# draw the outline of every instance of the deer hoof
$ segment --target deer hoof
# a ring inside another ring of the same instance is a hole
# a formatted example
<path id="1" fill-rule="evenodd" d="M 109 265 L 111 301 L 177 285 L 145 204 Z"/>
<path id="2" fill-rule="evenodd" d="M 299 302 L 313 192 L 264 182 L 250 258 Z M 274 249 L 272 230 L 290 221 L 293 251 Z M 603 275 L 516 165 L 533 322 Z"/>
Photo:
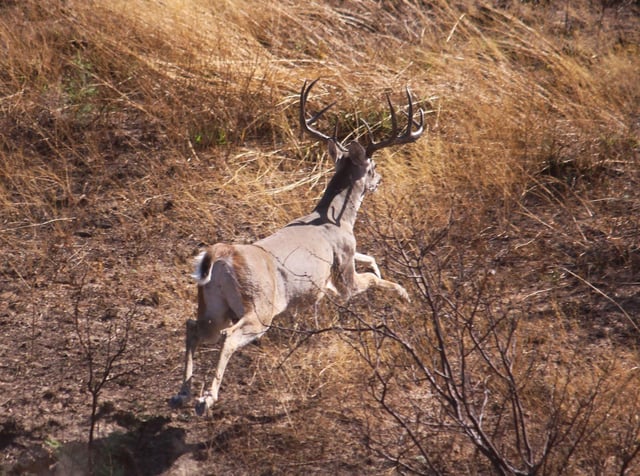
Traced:
<path id="1" fill-rule="evenodd" d="M 408 302 L 411 302 L 411 300 L 408 293 L 405 288 L 399 285 L 398 284 L 397 291 L 401 298 L 402 298 Z"/>
<path id="2" fill-rule="evenodd" d="M 190 399 L 191 401 L 191 396 L 189 393 L 185 392 L 180 392 L 179 394 L 172 396 L 169 400 L 169 404 L 171 408 L 180 408 L 184 406 Z"/>
<path id="3" fill-rule="evenodd" d="M 199 398 L 198 399 L 195 406 L 195 411 L 198 416 L 202 416 L 213 406 L 214 402 L 213 397 L 210 392 L 206 392 L 204 396 Z"/>

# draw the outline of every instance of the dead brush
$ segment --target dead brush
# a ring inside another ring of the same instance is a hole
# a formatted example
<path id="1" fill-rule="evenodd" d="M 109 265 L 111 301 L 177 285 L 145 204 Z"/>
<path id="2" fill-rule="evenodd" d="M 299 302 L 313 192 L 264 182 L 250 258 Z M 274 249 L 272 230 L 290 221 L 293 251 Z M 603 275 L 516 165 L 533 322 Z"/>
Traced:
<path id="1" fill-rule="evenodd" d="M 580 355 L 587 348 L 576 346 L 582 332 L 561 313 L 552 314 L 556 322 L 532 318 L 542 310 L 532 300 L 515 303 L 503 300 L 504 283 L 496 271 L 471 262 L 475 253 L 469 245 L 450 248 L 445 237 L 456 236 L 454 229 L 465 222 L 457 218 L 437 231 L 417 230 L 421 222 L 409 221 L 378 233 L 389 253 L 387 258 L 398 274 L 414 282 L 416 293 L 422 301 L 421 311 L 413 314 L 409 321 L 403 313 L 391 311 L 364 316 L 355 312 L 350 315 L 351 326 L 360 328 L 348 341 L 370 367 L 369 393 L 379 420 L 367 418 L 370 429 L 369 445 L 379 455 L 401 468 L 420 474 L 429 474 L 456 467 L 457 471 L 466 472 L 465 460 L 477 468 L 502 474 L 554 474 L 594 467 L 622 473 L 637 465 L 639 428 L 634 419 L 621 426 L 617 414 L 631 414 L 637 410 L 637 399 L 620 397 L 632 392 L 638 377 L 633 355 L 623 351 L 612 354 L 610 348 L 587 347 L 588 359 Z M 609 432 L 616 434 L 616 442 L 603 451 L 596 436 Z M 455 462 L 442 459 L 442 453 L 431 451 L 434 446 L 455 448 Z M 406 441 L 399 451 L 399 441 Z"/>

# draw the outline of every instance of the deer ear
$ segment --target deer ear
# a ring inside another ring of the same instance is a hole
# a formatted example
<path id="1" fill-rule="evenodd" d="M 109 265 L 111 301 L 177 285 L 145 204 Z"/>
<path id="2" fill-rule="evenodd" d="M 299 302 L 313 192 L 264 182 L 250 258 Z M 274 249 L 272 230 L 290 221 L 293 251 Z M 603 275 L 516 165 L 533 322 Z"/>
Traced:
<path id="1" fill-rule="evenodd" d="M 357 165 L 365 165 L 367 162 L 366 152 L 364 148 L 358 142 L 354 141 L 349 144 L 347 148 L 349 157 L 352 162 Z"/>
<path id="2" fill-rule="evenodd" d="M 329 140 L 328 143 L 328 152 L 330 156 L 334 162 L 334 164 L 337 164 L 344 154 L 344 152 L 339 148 L 334 140 Z"/>

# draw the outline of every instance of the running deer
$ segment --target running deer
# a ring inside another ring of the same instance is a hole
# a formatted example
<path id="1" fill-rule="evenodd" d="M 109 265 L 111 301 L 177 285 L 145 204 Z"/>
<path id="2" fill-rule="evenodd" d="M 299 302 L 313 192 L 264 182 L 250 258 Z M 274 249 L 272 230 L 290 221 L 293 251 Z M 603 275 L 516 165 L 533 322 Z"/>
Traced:
<path id="1" fill-rule="evenodd" d="M 293 306 L 314 304 L 326 294 L 344 301 L 372 287 L 396 292 L 401 298 L 408 299 L 407 291 L 399 284 L 382 279 L 375 258 L 357 252 L 354 231 L 356 216 L 366 193 L 375 191 L 381 180 L 372 157 L 375 152 L 386 147 L 414 142 L 422 135 L 424 128 L 424 111 L 419 109 L 419 121 L 415 121 L 412 97 L 407 87 L 407 127 L 400 132 L 395 111 L 388 95 L 392 132 L 386 139 L 375 143 L 370 127 L 365 123 L 369 139 L 365 148 L 355 140 L 346 145 L 339 142 L 335 130 L 332 137 L 311 127 L 334 103 L 328 105 L 308 119 L 306 109 L 307 98 L 317 79 L 307 85 L 306 80 L 300 94 L 299 118 L 302 129 L 315 138 L 325 143 L 335 166 L 335 172 L 318 204 L 310 214 L 295 220 L 273 234 L 252 244 L 215 244 L 197 256 L 194 277 L 197 283 L 198 299 L 197 320 L 187 320 L 184 379 L 180 392 L 169 400 L 172 406 L 178 407 L 190 400 L 194 353 L 201 343 L 215 344 L 224 336 L 216 371 L 210 387 L 196 402 L 196 413 L 202 416 L 218 399 L 218 393 L 227 363 L 234 352 L 263 335 L 269 328 L 273 319 Z M 373 272 L 356 273 L 355 262 L 366 264 Z"/>

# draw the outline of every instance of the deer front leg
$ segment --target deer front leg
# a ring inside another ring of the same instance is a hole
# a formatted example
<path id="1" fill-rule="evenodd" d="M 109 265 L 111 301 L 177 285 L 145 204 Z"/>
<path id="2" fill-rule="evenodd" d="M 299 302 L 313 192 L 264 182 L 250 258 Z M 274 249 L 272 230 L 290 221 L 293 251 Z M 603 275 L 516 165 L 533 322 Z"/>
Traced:
<path id="1" fill-rule="evenodd" d="M 377 276 L 373 273 L 367 272 L 369 273 L 354 273 L 354 286 L 353 295 L 358 294 L 365 291 L 371 287 L 394 291 L 402 298 L 408 301 L 410 301 L 409 295 L 404 287 L 396 283 L 382 279 Z"/>
<path id="2" fill-rule="evenodd" d="M 174 408 L 178 408 L 182 406 L 190 400 L 192 396 L 191 390 L 191 386 L 193 371 L 193 363 L 194 355 L 199 343 L 198 326 L 197 321 L 191 319 L 186 322 L 185 357 L 184 375 L 181 389 L 179 393 L 170 399 L 170 406 Z"/>
<path id="3" fill-rule="evenodd" d="M 354 260 L 369 266 L 373 271 L 375 275 L 379 278 L 381 278 L 381 274 L 374 257 L 361 253 L 356 252 L 354 255 Z"/>

